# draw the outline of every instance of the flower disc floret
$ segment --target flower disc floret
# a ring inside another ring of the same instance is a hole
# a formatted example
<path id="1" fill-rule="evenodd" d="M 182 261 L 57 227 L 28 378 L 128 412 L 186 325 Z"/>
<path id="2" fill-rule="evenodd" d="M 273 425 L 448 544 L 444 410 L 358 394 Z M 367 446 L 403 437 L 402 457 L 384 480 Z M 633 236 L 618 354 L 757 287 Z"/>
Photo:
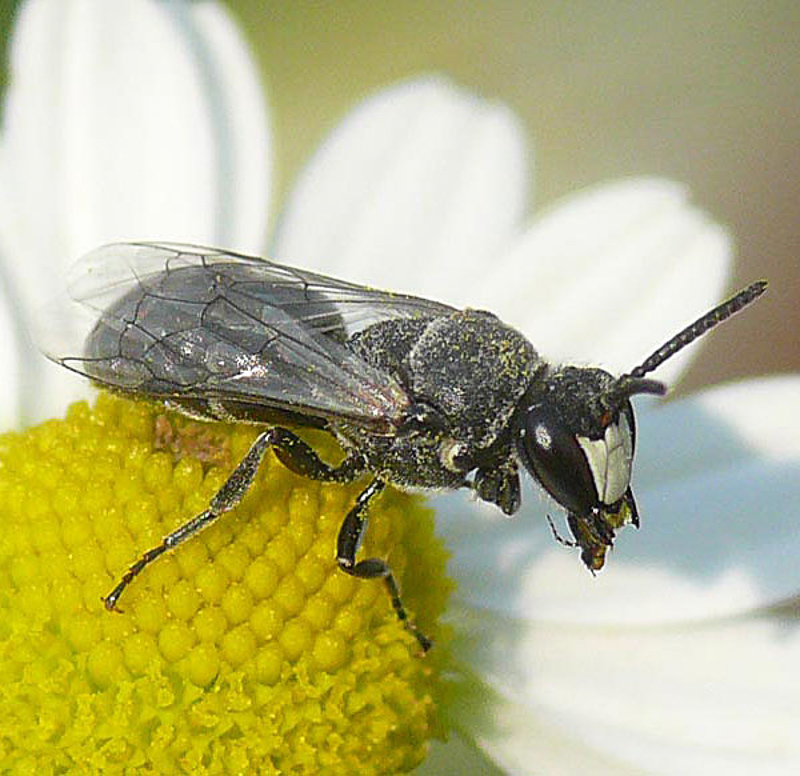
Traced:
<path id="1" fill-rule="evenodd" d="M 433 538 L 431 516 L 412 496 L 389 490 L 373 506 L 364 552 L 388 558 L 407 591 L 405 602 L 422 629 L 437 640 L 436 648 L 423 658 L 416 640 L 399 623 L 379 582 L 350 579 L 336 567 L 334 555 L 336 534 L 346 510 L 362 487 L 323 484 L 296 477 L 269 455 L 242 504 L 183 545 L 149 565 L 121 596 L 118 614 L 106 611 L 101 600 L 136 558 L 205 506 L 258 433 L 251 427 L 199 424 L 161 412 L 160 408 L 101 394 L 93 405 L 73 404 L 64 419 L 0 437 L 0 499 L 5 506 L 0 542 L 0 693 L 3 722 L 0 737 L 2 772 L 59 773 L 79 768 L 88 773 L 150 772 L 208 774 L 218 773 L 385 774 L 408 771 L 423 759 L 427 740 L 440 733 L 436 702 L 447 637 L 435 624 L 448 594 L 443 551 Z M 330 460 L 340 453 L 321 435 L 312 442 Z M 425 585 L 413 584 L 415 574 L 424 574 Z"/>

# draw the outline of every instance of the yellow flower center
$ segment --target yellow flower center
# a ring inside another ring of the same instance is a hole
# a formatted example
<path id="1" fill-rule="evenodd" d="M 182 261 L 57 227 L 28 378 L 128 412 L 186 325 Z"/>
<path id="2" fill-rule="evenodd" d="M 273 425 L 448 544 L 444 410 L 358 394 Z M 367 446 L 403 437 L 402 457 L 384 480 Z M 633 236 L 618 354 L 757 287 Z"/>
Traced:
<path id="1" fill-rule="evenodd" d="M 451 585 L 444 576 L 445 553 L 433 537 L 432 515 L 414 497 L 389 489 L 370 506 L 370 525 L 362 552 L 388 559 L 403 587 L 403 599 L 416 623 L 436 644 L 427 656 L 397 619 L 381 583 L 354 579 L 338 570 L 334 555 L 338 527 L 365 482 L 342 487 L 296 477 L 270 456 L 239 507 L 144 570 L 121 596 L 118 613 L 106 611 L 101 601 L 133 561 L 187 519 L 202 511 L 256 436 L 254 427 L 194 423 L 152 407 L 101 393 L 92 409 L 83 402 L 71 406 L 66 418 L 0 437 L 0 771 L 36 774 L 72 771 L 109 774 L 137 769 L 162 773 L 388 774 L 409 771 L 424 758 L 427 740 L 442 733 L 436 709 L 447 638 L 437 623 Z M 321 434 L 312 443 L 330 461 L 338 453 Z"/>

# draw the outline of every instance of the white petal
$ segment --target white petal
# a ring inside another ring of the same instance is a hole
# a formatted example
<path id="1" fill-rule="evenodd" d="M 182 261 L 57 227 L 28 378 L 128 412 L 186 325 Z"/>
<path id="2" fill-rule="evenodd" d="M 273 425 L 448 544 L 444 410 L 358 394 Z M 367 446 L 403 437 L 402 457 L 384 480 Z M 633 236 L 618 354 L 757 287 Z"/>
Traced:
<path id="1" fill-rule="evenodd" d="M 63 279 L 65 267 L 86 250 L 107 241 L 150 238 L 226 243 L 230 246 L 258 250 L 258 236 L 264 233 L 268 190 L 267 133 L 256 76 L 243 44 L 223 10 L 211 4 L 158 3 L 151 0 L 34 0 L 22 6 L 13 41 L 11 81 L 5 107 L 5 124 L 0 151 L 0 251 L 12 277 L 15 295 L 29 311 L 51 297 Z M 30 381 L 40 389 L 24 397 L 31 416 L 43 417 L 64 407 L 59 378 L 47 379 L 37 356 L 25 353 L 24 368 L 38 370 Z"/>
<path id="2" fill-rule="evenodd" d="M 777 462 L 746 462 L 642 493 L 640 500 L 641 512 L 648 516 L 642 530 L 649 529 L 647 534 L 627 539 L 613 559 L 615 570 L 613 585 L 618 598 L 626 598 L 631 603 L 610 616 L 657 622 L 735 615 L 780 603 L 800 592 L 800 569 L 796 560 L 800 547 L 800 524 L 797 519 L 800 500 L 800 458 Z M 612 591 L 602 597 L 613 611 Z M 632 597 L 628 591 L 633 585 L 637 591 Z"/>
<path id="3" fill-rule="evenodd" d="M 574 195 L 537 218 L 508 259 L 500 262 L 492 283 L 486 285 L 482 302 L 527 333 L 536 347 L 550 357 L 578 363 L 597 364 L 616 374 L 631 369 L 671 336 L 719 301 L 725 286 L 731 248 L 726 232 L 689 203 L 685 188 L 665 180 L 632 179 L 605 184 Z M 658 372 L 658 377 L 670 383 L 685 365 L 692 347 L 667 362 Z"/>
<path id="4" fill-rule="evenodd" d="M 258 67 L 233 20 L 223 5 L 206 0 L 181 7 L 190 11 L 185 27 L 191 32 L 192 23 L 196 24 L 198 36 L 204 44 L 203 57 L 209 59 L 204 69 L 207 80 L 207 93 L 215 106 L 213 113 L 215 120 L 215 152 L 219 169 L 218 182 L 214 192 L 217 212 L 212 239 L 215 245 L 245 252 L 263 253 L 266 247 L 272 178 L 271 138 L 264 89 L 259 79 Z"/>
<path id="5" fill-rule="evenodd" d="M 511 622 L 482 613 L 462 612 L 462 633 L 455 654 L 513 707 L 523 707 L 566 736 L 572 734 L 580 746 L 595 748 L 600 754 L 620 758 L 650 774 L 705 774 L 795 774 L 800 764 L 800 707 L 796 702 L 800 679 L 795 657 L 800 647 L 800 633 L 794 625 L 773 620 L 728 622 L 687 629 L 593 629 L 549 627 Z M 473 724 L 477 735 L 492 739 L 494 731 L 479 720 Z M 519 730 L 516 739 L 502 747 L 525 749 L 524 731 Z M 469 711 L 456 705 L 461 724 L 469 725 Z M 529 759 L 535 763 L 535 748 L 529 748 Z"/>
<path id="6" fill-rule="evenodd" d="M 493 608 L 519 618 L 533 617 L 543 621 L 607 624 L 614 623 L 642 623 L 661 624 L 735 615 L 783 602 L 800 591 L 800 527 L 794 519 L 800 499 L 800 460 L 792 463 L 742 465 L 684 481 L 680 485 L 638 495 L 643 528 L 622 530 L 602 572 L 593 578 L 581 564 L 576 550 L 562 547 L 552 539 L 541 509 L 526 507 L 513 521 L 492 521 L 464 504 L 439 501 L 438 514 L 444 514 L 444 502 L 459 519 L 461 534 L 454 539 L 443 530 L 452 558 L 449 571 L 459 585 L 454 598 L 479 608 Z"/>
<path id="7" fill-rule="evenodd" d="M 280 260 L 390 289 L 413 292 L 456 304 L 468 302 L 475 272 L 506 245 L 523 212 L 528 171 L 521 131 L 513 114 L 501 105 L 480 100 L 438 78 L 408 82 L 381 92 L 358 107 L 330 137 L 307 167 L 294 191 L 273 252 Z"/>
<path id="8" fill-rule="evenodd" d="M 163 4 L 144 0 L 72 0 L 60 3 L 36 0 L 23 8 L 13 47 L 13 77 L 7 100 L 3 155 L 6 176 L 3 195 L 13 201 L 22 251 L 58 255 L 65 263 L 101 243 L 130 237 L 204 241 L 235 241 L 238 236 L 230 231 L 231 212 L 246 198 L 250 212 L 257 210 L 257 227 L 248 223 L 244 237 L 253 240 L 253 232 L 263 233 L 267 194 L 264 151 L 268 141 L 258 86 L 244 47 L 221 8 L 210 5 Z M 249 148 L 234 147 L 235 140 L 248 141 Z M 240 174 L 248 182 L 240 192 Z"/>
<path id="9" fill-rule="evenodd" d="M 4 431 L 12 427 L 18 422 L 21 410 L 23 383 L 26 374 L 22 366 L 20 354 L 20 344 L 26 336 L 26 332 L 17 330 L 22 324 L 21 319 L 14 307 L 14 301 L 4 277 L 0 274 L 0 350 L 3 362 L 3 378 L 0 382 L 0 430 Z"/>
<path id="10" fill-rule="evenodd" d="M 671 481 L 757 457 L 766 460 L 797 458 L 800 452 L 800 375 L 781 375 L 741 381 L 711 388 L 689 397 L 672 402 L 648 402 L 646 409 L 637 413 L 637 459 L 635 465 L 634 483 L 637 491 L 653 487 L 663 487 Z"/>
<path id="11" fill-rule="evenodd" d="M 430 751 L 423 764 L 411 772 L 414 776 L 441 776 L 454 773 L 475 774 L 482 776 L 503 776 L 506 772 L 499 769 L 474 745 L 451 733 L 450 737 L 446 742 L 432 741 L 430 745 Z"/>
<path id="12" fill-rule="evenodd" d="M 458 694 L 448 708 L 448 716 L 453 718 L 462 735 L 473 740 L 506 773 L 522 776 L 544 774 L 551 776 L 573 776 L 577 774 L 590 774 L 594 776 L 643 776 L 639 770 L 629 767 L 611 754 L 599 752 L 596 748 L 585 745 L 570 732 L 554 724 L 538 711 L 493 691 L 489 686 L 481 685 L 465 696 Z M 484 770 L 460 770 L 443 768 L 437 773 L 444 774 L 456 773 L 477 774 L 492 773 Z M 493 634 L 485 633 L 481 637 L 493 638 Z"/>

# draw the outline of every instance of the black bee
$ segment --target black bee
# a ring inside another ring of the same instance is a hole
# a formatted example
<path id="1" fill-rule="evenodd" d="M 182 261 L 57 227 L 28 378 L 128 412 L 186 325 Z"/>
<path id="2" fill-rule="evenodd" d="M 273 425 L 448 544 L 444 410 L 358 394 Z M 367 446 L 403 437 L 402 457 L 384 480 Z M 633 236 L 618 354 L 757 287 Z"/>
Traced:
<path id="1" fill-rule="evenodd" d="M 561 542 L 580 548 L 582 561 L 592 572 L 601 569 L 619 527 L 640 522 L 630 483 L 636 427 L 630 398 L 639 393 L 665 394 L 664 383 L 644 377 L 682 348 L 762 295 L 767 283 L 757 282 L 689 325 L 631 371 L 617 378 L 602 369 L 552 365 L 542 358 L 524 336 L 487 311 L 457 309 L 431 300 L 372 289 L 264 260 L 209 248 L 164 243 L 133 243 L 102 246 L 77 264 L 64 307 L 46 322 L 63 343 L 44 348 L 50 358 L 113 391 L 154 400 L 199 420 L 253 423 L 266 426 L 205 511 L 191 519 L 136 561 L 104 600 L 111 611 L 125 589 L 148 564 L 235 507 L 247 491 L 269 448 L 289 470 L 316 480 L 348 482 L 369 472 L 369 481 L 342 522 L 335 555 L 341 570 L 358 578 L 385 580 L 395 610 L 426 650 L 431 643 L 408 621 L 393 574 L 383 558 L 356 559 L 371 502 L 389 483 L 404 488 L 466 488 L 511 516 L 521 505 L 519 470 L 521 466 L 565 509 L 573 540 Z M 326 429 L 348 453 L 340 464 L 332 467 L 285 425 Z"/>

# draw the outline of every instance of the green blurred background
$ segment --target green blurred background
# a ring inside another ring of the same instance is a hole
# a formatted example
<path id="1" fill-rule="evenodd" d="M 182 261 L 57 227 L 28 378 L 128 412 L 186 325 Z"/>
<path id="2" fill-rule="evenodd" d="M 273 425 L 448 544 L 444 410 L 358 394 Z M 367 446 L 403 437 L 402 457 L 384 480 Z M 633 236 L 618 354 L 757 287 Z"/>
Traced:
<path id="1" fill-rule="evenodd" d="M 387 83 L 419 73 L 439 71 L 486 96 L 507 102 L 522 118 L 535 149 L 535 205 L 545 204 L 577 188 L 626 175 L 661 175 L 688 183 L 698 203 L 732 229 L 737 243 L 736 286 L 764 276 L 771 281 L 770 295 L 735 324 L 717 332 L 684 386 L 694 387 L 731 376 L 800 370 L 800 50 L 800 2 L 733 2 L 702 0 L 694 3 L 502 0 L 489 3 L 472 0 L 340 0 L 336 2 L 268 2 L 228 0 L 254 49 L 268 88 L 276 135 L 279 194 L 284 194 L 294 174 L 328 130 L 360 98 Z M 13 2 L 0 0 L 5 46 Z"/>

